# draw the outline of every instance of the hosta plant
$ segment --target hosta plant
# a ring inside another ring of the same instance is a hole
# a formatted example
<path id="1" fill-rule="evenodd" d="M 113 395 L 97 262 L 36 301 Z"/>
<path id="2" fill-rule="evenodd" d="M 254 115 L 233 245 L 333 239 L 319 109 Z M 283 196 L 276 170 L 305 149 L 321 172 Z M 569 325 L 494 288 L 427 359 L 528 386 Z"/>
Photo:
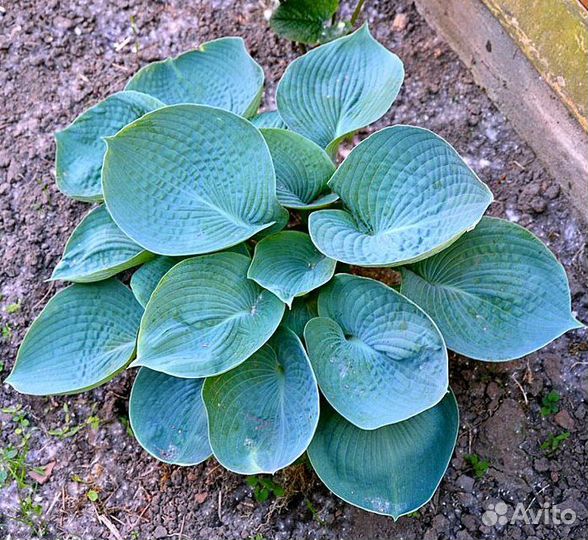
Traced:
<path id="1" fill-rule="evenodd" d="M 580 324 L 572 317 L 568 284 L 563 267 L 537 238 L 517 224 L 484 216 L 493 194 L 445 140 L 424 128 L 405 125 L 390 126 L 367 137 L 337 167 L 339 142 L 383 116 L 390 108 L 403 82 L 403 62 L 373 39 L 366 27 L 313 50 L 290 64 L 277 88 L 277 111 L 258 112 L 263 86 L 263 71 L 246 52 L 241 38 L 218 39 L 180 56 L 143 67 L 122 90 L 86 111 L 57 136 L 57 183 L 63 192 L 78 200 L 97 203 L 75 229 L 51 278 L 73 282 L 49 301 L 25 336 L 8 381 L 17 391 L 36 395 L 69 394 L 95 388 L 127 368 L 137 372 L 130 396 L 130 420 L 137 440 L 152 456 L 169 463 L 191 466 L 213 456 L 226 468 L 241 474 L 275 473 L 306 453 L 317 474 L 336 495 L 356 506 L 396 518 L 426 504 L 438 486 L 454 450 L 459 422 L 456 400 L 448 385 L 448 349 L 481 361 L 502 362 L 526 355 Z M 402 278 L 397 288 L 353 274 L 356 267 L 393 267 Z M 134 267 L 129 287 L 114 276 Z"/>

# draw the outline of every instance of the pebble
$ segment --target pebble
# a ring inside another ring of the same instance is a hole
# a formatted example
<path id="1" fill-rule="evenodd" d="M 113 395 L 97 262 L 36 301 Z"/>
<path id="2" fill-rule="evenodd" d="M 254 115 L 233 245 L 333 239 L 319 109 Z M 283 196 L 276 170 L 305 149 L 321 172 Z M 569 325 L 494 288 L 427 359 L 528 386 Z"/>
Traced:
<path id="1" fill-rule="evenodd" d="M 457 485 L 462 491 L 466 492 L 470 492 L 473 490 L 475 481 L 472 477 L 465 475 L 461 475 L 457 480 Z"/>
<path id="2" fill-rule="evenodd" d="M 169 535 L 165 527 L 158 525 L 155 529 L 153 533 L 153 535 L 155 539 L 160 539 L 165 538 Z"/>
<path id="3" fill-rule="evenodd" d="M 544 458 L 539 458 L 534 461 L 534 468 L 539 472 L 544 472 L 548 471 L 550 467 L 550 463 L 548 459 Z"/>
<path id="4" fill-rule="evenodd" d="M 575 424 L 573 419 L 567 410 L 562 410 L 554 416 L 554 421 L 560 426 L 569 431 L 573 431 L 575 427 Z"/>
<path id="5" fill-rule="evenodd" d="M 392 30 L 396 32 L 401 32 L 405 30 L 410 20 L 407 14 L 402 13 L 398 13 L 395 17 L 392 24 Z"/>
<path id="6" fill-rule="evenodd" d="M 552 200 L 556 199 L 559 196 L 560 192 L 560 186 L 557 184 L 553 184 L 545 190 L 544 195 L 547 199 Z"/>
<path id="7" fill-rule="evenodd" d="M 531 207 L 534 212 L 540 214 L 538 213 L 543 213 L 546 209 L 547 208 L 547 204 L 544 198 L 537 196 L 538 197 L 534 197 L 531 201 Z"/>

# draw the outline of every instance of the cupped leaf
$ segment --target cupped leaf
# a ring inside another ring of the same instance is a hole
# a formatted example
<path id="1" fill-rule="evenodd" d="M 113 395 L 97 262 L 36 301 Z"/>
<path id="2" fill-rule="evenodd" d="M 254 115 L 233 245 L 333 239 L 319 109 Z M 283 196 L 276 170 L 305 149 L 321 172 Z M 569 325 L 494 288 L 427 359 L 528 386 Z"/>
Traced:
<path id="1" fill-rule="evenodd" d="M 253 123 L 258 129 L 263 128 L 274 128 L 287 129 L 287 126 L 280 116 L 278 111 L 267 111 L 259 113 L 250 119 L 251 123 Z"/>
<path id="2" fill-rule="evenodd" d="M 278 326 L 284 312 L 284 304 L 275 296 L 247 278 L 250 258 L 236 253 L 224 252 L 183 260 L 167 272 L 153 293 L 146 307 L 139 334 L 137 360 L 132 364 L 144 366 L 178 377 L 197 378 L 220 374 L 240 364 L 261 347 L 270 337 Z"/>
<path id="3" fill-rule="evenodd" d="M 266 129 L 261 130 L 271 153 L 276 175 L 276 187 L 278 200 L 284 207 L 308 210 L 324 207 L 337 200 L 338 196 L 328 190 L 327 183 L 335 171 L 335 166 L 324 150 L 314 143 L 301 135 L 291 131 L 282 129 Z"/>
<path id="4" fill-rule="evenodd" d="M 440 137 L 425 129 L 402 125 L 383 129 L 367 138 L 354 149 L 329 181 L 330 188 L 339 195 L 347 210 L 324 210 L 312 213 L 309 219 L 309 229 L 313 242 L 322 253 L 339 261 L 362 266 L 394 266 L 416 261 L 432 255 L 448 246 L 462 234 L 475 226 L 493 199 L 491 192 L 476 176 L 451 146 Z"/>
<path id="5" fill-rule="evenodd" d="M 387 112 L 399 92 L 404 76 L 404 68 L 400 59 L 381 45 L 372 36 L 365 25 L 349 36 L 343 37 L 312 50 L 290 64 L 278 86 L 276 97 L 279 113 L 290 129 L 302 134 L 330 152 L 334 149 L 342 137 L 375 121 Z"/>
<path id="6" fill-rule="evenodd" d="M 134 242 L 123 233 L 113 221 L 105 206 L 101 206 L 90 211 L 75 229 L 66 245 L 63 257 L 54 270 L 51 279 L 56 280 L 64 280 L 83 283 L 103 280 L 113 276 L 122 271 L 139 265 L 151 259 L 153 255 Z"/>
<path id="7" fill-rule="evenodd" d="M 111 279 L 91 284 L 75 284 L 57 293 L 48 303 L 29 329 L 19 349 L 15 366 L 6 381 L 19 392 L 35 395 L 52 395 L 85 391 L 105 383 L 125 367 L 134 354 L 137 332 L 143 310 L 127 287 L 115 279 Z"/>
<path id="8" fill-rule="evenodd" d="M 282 0 L 270 19 L 270 26 L 280 37 L 297 42 L 309 44 L 317 43 L 324 37 L 326 29 L 333 15 L 337 12 L 339 5 L 339 0 Z"/>
<path id="9" fill-rule="evenodd" d="M 263 89 L 264 76 L 263 69 L 249 56 L 242 38 L 234 37 L 226 37 L 202 44 L 199 49 L 187 52 L 175 57 L 147 65 L 134 75 L 127 84 L 126 89 L 139 91 L 153 96 L 168 105 L 187 103 L 207 105 L 227 110 L 239 115 L 251 116 L 257 111 Z"/>
<path id="10" fill-rule="evenodd" d="M 253 260 L 247 274 L 248 278 L 253 280 L 266 289 L 272 292 L 286 304 L 291 307 L 294 297 L 301 296 L 319 287 L 330 280 L 335 271 L 336 261 L 325 256 L 316 249 L 307 233 L 295 231 L 283 231 L 267 237 L 260 241 L 256 246 Z"/>
<path id="11" fill-rule="evenodd" d="M 198 105 L 174 105 L 154 111 L 128 126 L 107 141 L 108 146 L 103 169 L 103 186 L 107 207 L 114 220 L 127 235 L 151 252 L 164 255 L 189 255 L 217 251 L 239 243 L 271 225 L 281 210 L 276 197 L 274 171 L 267 145 L 258 130 L 247 121 L 227 111 Z"/>
<path id="12" fill-rule="evenodd" d="M 505 361 L 515 359 L 535 351 L 569 330 L 583 326 L 572 317 L 570 293 L 565 270 L 543 243 L 524 228 L 503 220 L 484 217 L 474 230 L 465 234 L 448 249 L 430 258 L 402 269 L 401 292 L 416 302 L 436 321 L 450 349 L 474 359 L 490 361 Z"/>
<path id="13" fill-rule="evenodd" d="M 327 405 L 321 407 L 321 418 L 315 436 L 308 449 L 308 456 L 318 476 L 333 493 L 350 504 L 369 511 L 397 518 L 410 513 L 427 503 L 435 492 L 446 470 L 455 447 L 459 424 L 459 413 L 454 395 L 450 392 L 436 406 L 409 419 L 371 431 L 363 430 L 348 422 Z"/>
<path id="14" fill-rule="evenodd" d="M 319 414 L 319 396 L 316 381 L 302 344 L 297 336 L 287 328 L 280 328 L 267 344 L 241 365 L 223 375 L 207 378 L 204 385 L 203 396 L 210 425 L 209 429 L 210 441 L 215 457 L 227 469 L 243 474 L 272 473 L 294 462 L 308 447 L 317 426 Z"/>
<path id="15" fill-rule="evenodd" d="M 185 466 L 198 464 L 210 457 L 212 453 L 208 438 L 208 421 L 201 393 L 204 379 L 188 379 L 178 378 L 142 367 L 134 380 L 129 402 L 129 418 L 134 435 L 143 448 L 158 460 L 168 463 Z"/>
<path id="16" fill-rule="evenodd" d="M 136 298 L 143 307 L 146 306 L 153 292 L 164 275 L 174 266 L 182 259 L 177 257 L 158 256 L 156 258 L 146 263 L 137 270 L 132 276 L 130 282 L 131 289 Z"/>
<path id="17" fill-rule="evenodd" d="M 316 298 L 309 296 L 304 298 L 295 298 L 290 310 L 285 310 L 281 325 L 291 330 L 301 339 L 303 339 L 304 328 L 311 319 L 318 316 L 318 312 Z"/>
<path id="18" fill-rule="evenodd" d="M 443 398 L 448 388 L 448 359 L 444 341 L 432 320 L 415 304 L 384 284 L 371 279 L 343 274 L 339 274 L 319 293 L 318 306 L 319 317 L 308 322 L 304 331 L 308 352 L 322 392 L 333 407 L 349 421 L 363 429 L 370 430 L 407 419 L 433 406 Z"/>
<path id="19" fill-rule="evenodd" d="M 60 190 L 69 197 L 86 202 L 94 202 L 103 200 L 101 182 L 101 172 L 106 146 L 102 138 L 115 134 L 126 125 L 147 113 L 164 106 L 160 101 L 148 95 L 132 91 L 127 91 L 114 94 L 81 114 L 72 124 L 65 129 L 56 133 L 56 181 Z"/>

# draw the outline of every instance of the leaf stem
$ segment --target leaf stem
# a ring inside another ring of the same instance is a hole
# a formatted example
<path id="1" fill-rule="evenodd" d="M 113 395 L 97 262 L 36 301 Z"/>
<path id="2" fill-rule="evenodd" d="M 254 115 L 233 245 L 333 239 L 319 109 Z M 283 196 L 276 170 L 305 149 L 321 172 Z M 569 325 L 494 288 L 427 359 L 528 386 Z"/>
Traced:
<path id="1" fill-rule="evenodd" d="M 354 10 L 351 18 L 350 23 L 352 27 L 354 26 L 359 16 L 365 1 L 366 0 L 359 0 Z"/>

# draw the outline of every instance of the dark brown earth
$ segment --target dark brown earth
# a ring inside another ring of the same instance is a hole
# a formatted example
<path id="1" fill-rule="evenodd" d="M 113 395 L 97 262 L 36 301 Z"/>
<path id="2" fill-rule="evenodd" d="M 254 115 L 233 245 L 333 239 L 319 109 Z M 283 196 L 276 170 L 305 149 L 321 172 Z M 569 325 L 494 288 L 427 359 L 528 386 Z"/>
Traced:
<path id="1" fill-rule="evenodd" d="M 41 533 L 48 538 L 119 539 L 317 539 L 468 539 L 472 538 L 549 539 L 588 537 L 586 462 L 588 434 L 585 428 L 588 349 L 585 330 L 574 332 L 520 361 L 496 365 L 452 357 L 451 383 L 460 404 L 462 429 L 452 463 L 434 499 L 415 515 L 397 521 L 360 511 L 336 499 L 302 464 L 276 476 L 275 481 L 286 488 L 286 496 L 257 504 L 243 478 L 223 471 L 214 461 L 186 469 L 164 465 L 149 457 L 126 432 L 127 396 L 134 373 L 129 372 L 102 388 L 74 397 L 36 398 L 19 395 L 5 384 L 0 390 L 1 447 L 18 444 L 22 439 L 13 409 L 18 406 L 31 424 L 23 430 L 30 435 L 27 470 L 56 463 L 46 483 L 40 484 L 28 476 L 22 489 L 9 481 L 0 492 L 0 538 L 29 539 Z M 1 345 L 2 379 L 7 375 L 27 326 L 57 287 L 46 282 L 67 238 L 87 206 L 68 200 L 54 187 L 53 133 L 93 103 L 122 88 L 125 80 L 142 65 L 224 35 L 243 35 L 253 56 L 264 66 L 268 83 L 265 104 L 272 106 L 275 86 L 288 63 L 301 52 L 293 45 L 274 36 L 263 15 L 271 1 L 193 0 L 189 1 L 107 0 L 15 0 L 0 7 L 0 132 L 0 187 Z M 366 13 L 375 37 L 405 60 L 406 84 L 392 111 L 373 128 L 396 123 L 410 123 L 434 129 L 452 143 L 497 196 L 490 213 L 522 223 L 542 238 L 563 262 L 571 282 L 574 309 L 582 321 L 588 321 L 586 234 L 557 183 L 483 92 L 446 44 L 425 24 L 408 0 L 381 2 L 368 0 Z M 515 524 L 484 526 L 481 513 L 502 500 L 512 510 L 518 502 L 536 512 L 544 504 L 575 511 L 577 518 L 573 524 Z M 539 411 L 542 399 L 552 389 L 560 394 L 559 412 L 544 418 Z M 490 462 L 489 470 L 478 479 L 463 455 L 474 453 Z M 571 434 L 551 455 L 539 447 L 550 435 Z M 91 415 L 99 418 L 97 429 L 85 423 Z M 40 516 L 26 506 L 28 501 L 41 507 Z M 87 498 L 90 490 L 98 495 L 95 503 Z"/>

